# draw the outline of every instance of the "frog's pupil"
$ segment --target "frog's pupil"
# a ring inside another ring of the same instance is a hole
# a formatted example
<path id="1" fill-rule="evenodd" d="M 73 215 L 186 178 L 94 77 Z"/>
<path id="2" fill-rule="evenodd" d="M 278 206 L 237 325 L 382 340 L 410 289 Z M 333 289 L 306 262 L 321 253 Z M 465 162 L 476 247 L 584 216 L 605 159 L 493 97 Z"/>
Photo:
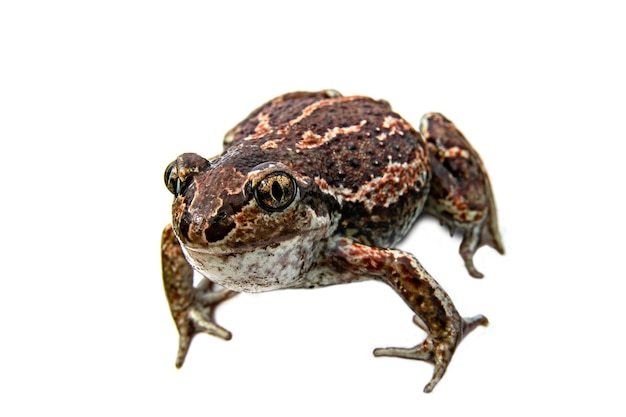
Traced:
<path id="1" fill-rule="evenodd" d="M 275 200 L 279 202 L 282 200 L 284 195 L 283 190 L 280 184 L 279 185 L 280 180 L 275 180 L 272 185 L 272 195 Z"/>

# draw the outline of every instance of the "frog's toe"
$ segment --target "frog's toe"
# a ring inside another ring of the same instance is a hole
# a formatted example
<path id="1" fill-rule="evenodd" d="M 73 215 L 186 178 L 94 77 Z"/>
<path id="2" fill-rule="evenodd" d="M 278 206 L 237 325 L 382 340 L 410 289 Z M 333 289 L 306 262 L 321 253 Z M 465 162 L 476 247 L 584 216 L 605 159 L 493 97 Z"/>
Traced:
<path id="1" fill-rule="evenodd" d="M 207 315 L 202 312 L 193 309 L 190 313 L 190 318 L 193 322 L 194 334 L 201 333 L 206 333 L 210 335 L 215 336 L 224 340 L 230 340 L 232 336 L 231 332 L 212 321 L 213 318 L 207 319 Z"/>
<path id="2" fill-rule="evenodd" d="M 479 326 L 488 326 L 489 322 L 487 318 L 483 315 L 475 315 L 477 316 L 463 318 L 463 323 L 462 335 L 463 339 L 466 336 Z"/>
<path id="3" fill-rule="evenodd" d="M 481 241 L 480 230 L 480 226 L 475 226 L 465 231 L 462 242 L 459 249 L 459 252 L 465 264 L 467 270 L 470 275 L 475 278 L 482 278 L 485 276 L 480 272 L 478 271 L 474 265 L 473 258 L 474 254 L 481 245 Z"/>
<path id="4" fill-rule="evenodd" d="M 484 274 L 477 270 L 473 262 L 473 253 L 465 253 L 461 251 L 461 255 L 463 259 L 466 268 L 468 272 L 472 277 L 477 278 L 483 278 Z"/>
<path id="5" fill-rule="evenodd" d="M 192 340 L 194 335 L 185 334 L 187 335 L 180 334 L 179 339 L 179 345 L 175 364 L 176 368 L 180 369 L 183 365 Z"/>
<path id="6" fill-rule="evenodd" d="M 408 359 L 423 360 L 421 361 L 432 362 L 433 355 L 432 348 L 429 346 L 428 339 L 421 344 L 411 348 L 390 347 L 386 348 L 376 348 L 373 353 L 375 357 L 381 357 L 385 356 L 390 357 L 396 357 Z"/>

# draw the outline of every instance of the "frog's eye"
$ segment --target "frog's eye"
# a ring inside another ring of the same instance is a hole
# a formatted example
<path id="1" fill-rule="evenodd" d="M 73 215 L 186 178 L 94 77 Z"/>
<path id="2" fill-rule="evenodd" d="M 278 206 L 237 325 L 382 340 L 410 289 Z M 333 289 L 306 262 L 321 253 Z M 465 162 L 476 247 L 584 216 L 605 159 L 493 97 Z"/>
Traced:
<path id="1" fill-rule="evenodd" d="M 164 174 L 164 178 L 165 184 L 169 191 L 177 197 L 182 193 L 187 181 L 185 179 L 181 179 L 181 174 L 178 165 L 177 161 L 174 161 L 167 166 Z"/>
<path id="2" fill-rule="evenodd" d="M 194 153 L 185 153 L 180 155 L 172 162 L 167 167 L 164 174 L 164 182 L 169 191 L 177 197 L 181 194 L 188 183 L 190 178 L 200 172 L 207 170 L 211 166 L 210 161 Z"/>
<path id="3" fill-rule="evenodd" d="M 166 186 L 170 192 L 176 196 L 178 196 L 181 186 L 181 182 L 179 177 L 178 172 L 176 161 L 172 161 L 167 167 L 164 174 L 164 181 Z"/>
<path id="4" fill-rule="evenodd" d="M 296 197 L 297 188 L 296 183 L 293 177 L 284 172 L 273 172 L 268 175 L 259 182 L 255 189 L 255 197 L 259 205 L 264 209 L 270 211 L 281 211 L 290 205 Z"/>

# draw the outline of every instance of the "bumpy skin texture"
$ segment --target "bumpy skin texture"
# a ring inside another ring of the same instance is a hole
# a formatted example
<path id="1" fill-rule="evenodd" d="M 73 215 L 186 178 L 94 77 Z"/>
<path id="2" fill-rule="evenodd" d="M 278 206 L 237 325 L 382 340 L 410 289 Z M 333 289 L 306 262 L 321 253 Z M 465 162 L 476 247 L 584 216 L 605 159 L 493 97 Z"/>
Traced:
<path id="1" fill-rule="evenodd" d="M 210 161 L 195 154 L 181 154 L 165 171 L 165 183 L 174 196 L 172 225 L 164 229 L 162 245 L 163 278 L 170 307 L 181 337 L 176 365 L 181 367 L 193 336 L 202 331 L 229 340 L 230 333 L 213 322 L 214 306 L 239 292 L 256 292 L 289 288 L 308 288 L 373 279 L 382 281 L 393 287 L 415 313 L 415 322 L 428 333 L 426 340 L 413 348 L 388 348 L 375 350 L 376 356 L 393 356 L 423 360 L 433 363 L 436 369 L 425 391 L 430 392 L 442 377 L 460 340 L 477 326 L 488 324 L 485 316 L 463 319 L 444 290 L 411 254 L 391 248 L 405 236 L 423 210 L 437 217 L 452 230 L 461 229 L 464 236 L 460 251 L 471 276 L 483 276 L 473 267 L 472 256 L 481 245 L 488 245 L 503 253 L 489 179 L 479 156 L 453 124 L 439 114 L 427 114 L 422 120 L 420 133 L 391 109 L 387 102 L 359 96 L 343 97 L 333 89 L 319 92 L 299 92 L 282 95 L 259 107 L 225 135 L 223 154 Z M 193 287 L 193 269 L 204 277 L 197 287 Z M 213 282 L 226 289 L 214 292 Z"/>

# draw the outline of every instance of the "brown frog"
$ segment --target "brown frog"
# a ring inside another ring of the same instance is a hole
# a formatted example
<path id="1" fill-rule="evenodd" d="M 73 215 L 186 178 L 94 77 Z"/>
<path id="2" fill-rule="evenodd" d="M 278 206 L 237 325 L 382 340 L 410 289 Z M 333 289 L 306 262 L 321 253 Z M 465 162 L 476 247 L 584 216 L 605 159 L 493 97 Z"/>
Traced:
<path id="1" fill-rule="evenodd" d="M 333 89 L 319 92 L 298 92 L 282 95 L 261 106 L 226 134 L 223 154 L 210 160 L 191 153 L 182 154 L 165 170 L 165 183 L 174 196 L 172 224 L 163 231 L 162 250 L 163 277 L 167 298 L 180 335 L 176 366 L 181 367 L 194 334 L 204 332 L 229 340 L 232 334 L 213 321 L 214 306 L 240 292 L 257 292 L 290 288 L 310 288 L 375 279 L 390 285 L 415 313 L 415 323 L 428 333 L 425 341 L 412 348 L 376 348 L 375 356 L 393 356 L 427 361 L 434 365 L 434 375 L 423 391 L 430 392 L 442 377 L 459 342 L 477 326 L 489 323 L 483 315 L 463 319 L 447 294 L 411 253 L 392 248 L 406 235 L 422 212 L 433 215 L 453 231 L 462 230 L 463 238 L 459 251 L 471 276 L 482 277 L 473 265 L 472 256 L 484 244 L 504 253 L 497 222 L 496 209 L 488 176 L 480 157 L 456 127 L 441 114 L 427 114 L 422 119 L 419 133 L 384 101 L 361 96 L 343 97 Z M 203 280 L 194 288 L 193 270 L 202 274 Z"/>

